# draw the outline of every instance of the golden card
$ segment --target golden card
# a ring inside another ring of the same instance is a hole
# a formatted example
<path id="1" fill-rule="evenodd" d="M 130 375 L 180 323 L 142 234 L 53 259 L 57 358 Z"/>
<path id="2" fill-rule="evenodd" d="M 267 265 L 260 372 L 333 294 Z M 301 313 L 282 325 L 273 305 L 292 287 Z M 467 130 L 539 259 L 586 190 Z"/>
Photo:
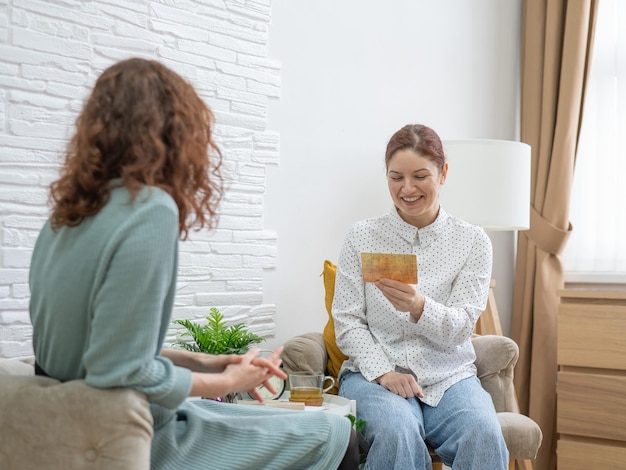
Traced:
<path id="1" fill-rule="evenodd" d="M 382 278 L 393 279 L 408 284 L 417 284 L 417 257 L 413 254 L 368 253 L 362 252 L 361 257 L 363 278 L 364 282 L 375 282 Z"/>

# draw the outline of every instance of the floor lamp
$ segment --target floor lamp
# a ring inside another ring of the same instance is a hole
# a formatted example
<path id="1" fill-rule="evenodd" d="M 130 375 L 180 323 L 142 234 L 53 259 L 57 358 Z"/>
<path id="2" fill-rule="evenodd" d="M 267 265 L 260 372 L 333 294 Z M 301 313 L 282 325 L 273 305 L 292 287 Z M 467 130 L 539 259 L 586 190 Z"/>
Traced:
<path id="1" fill-rule="evenodd" d="M 447 212 L 470 223 L 478 225 L 489 231 L 511 231 L 528 229 L 530 221 L 530 192 L 531 150 L 529 145 L 514 141 L 479 139 L 443 141 L 443 145 L 449 164 L 448 176 L 440 194 L 442 206 Z M 481 334 L 503 334 L 494 295 L 495 280 L 491 280 L 487 308 L 478 321 L 476 331 Z"/>
<path id="2" fill-rule="evenodd" d="M 488 231 L 511 231 L 528 229 L 530 225 L 531 147 L 521 142 L 498 140 L 472 139 L 470 140 L 451 140 L 442 142 L 449 164 L 447 179 L 440 193 L 442 207 L 449 213 L 467 222 L 481 226 Z M 476 332 L 480 334 L 503 334 L 494 294 L 495 281 L 491 279 L 487 306 L 477 322 Z M 518 461 L 517 469 L 529 470 L 533 467 L 530 461 Z M 515 463 L 511 462 L 510 468 L 515 468 Z"/>

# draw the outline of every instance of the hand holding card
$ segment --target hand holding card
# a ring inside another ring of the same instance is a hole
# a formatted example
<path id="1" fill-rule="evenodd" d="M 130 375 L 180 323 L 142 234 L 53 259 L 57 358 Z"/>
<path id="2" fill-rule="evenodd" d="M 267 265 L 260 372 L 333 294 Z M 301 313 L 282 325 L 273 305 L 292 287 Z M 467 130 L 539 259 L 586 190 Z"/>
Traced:
<path id="1" fill-rule="evenodd" d="M 370 253 L 362 252 L 361 257 L 363 278 L 364 282 L 375 282 L 382 278 L 393 279 L 408 284 L 417 284 L 417 257 L 413 254 Z"/>

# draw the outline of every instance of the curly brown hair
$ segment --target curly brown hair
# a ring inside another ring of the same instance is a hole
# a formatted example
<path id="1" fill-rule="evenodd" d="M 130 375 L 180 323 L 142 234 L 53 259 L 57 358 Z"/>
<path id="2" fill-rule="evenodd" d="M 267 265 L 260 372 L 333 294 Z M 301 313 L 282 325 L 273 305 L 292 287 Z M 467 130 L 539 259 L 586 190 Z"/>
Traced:
<path id="1" fill-rule="evenodd" d="M 97 213 L 107 202 L 110 196 L 110 180 L 120 178 L 134 198 L 144 185 L 159 187 L 171 195 L 179 209 L 179 230 L 182 239 L 186 239 L 190 228 L 214 227 L 217 207 L 223 195 L 223 182 L 220 171 L 223 156 L 212 138 L 213 114 L 196 92 L 193 86 L 176 73 L 157 61 L 132 58 L 117 63 L 105 70 L 99 77 L 76 122 L 76 131 L 68 145 L 60 178 L 49 186 L 52 205 L 51 223 L 53 228 L 79 225 L 84 219 Z"/>

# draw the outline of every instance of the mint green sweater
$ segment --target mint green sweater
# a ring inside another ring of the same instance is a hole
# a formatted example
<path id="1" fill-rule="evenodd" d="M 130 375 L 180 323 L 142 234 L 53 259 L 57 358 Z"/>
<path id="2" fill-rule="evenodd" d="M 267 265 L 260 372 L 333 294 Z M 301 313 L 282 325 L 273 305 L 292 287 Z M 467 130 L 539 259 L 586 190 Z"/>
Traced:
<path id="1" fill-rule="evenodd" d="M 98 214 L 85 220 L 77 227 L 63 227 L 53 232 L 48 221 L 42 229 L 33 252 L 30 271 L 31 304 L 30 313 L 33 326 L 33 345 L 37 361 L 48 374 L 61 380 L 84 379 L 89 385 L 100 388 L 129 387 L 145 393 L 151 403 L 155 432 L 152 447 L 152 469 L 334 469 L 340 462 L 349 439 L 350 422 L 347 418 L 322 412 L 297 412 L 268 408 L 225 404 L 206 400 L 186 401 L 191 385 L 191 372 L 179 367 L 160 354 L 172 311 L 176 288 L 178 243 L 178 210 L 172 198 L 159 188 L 144 188 L 132 204 L 127 190 L 115 181 L 110 200 Z"/>

